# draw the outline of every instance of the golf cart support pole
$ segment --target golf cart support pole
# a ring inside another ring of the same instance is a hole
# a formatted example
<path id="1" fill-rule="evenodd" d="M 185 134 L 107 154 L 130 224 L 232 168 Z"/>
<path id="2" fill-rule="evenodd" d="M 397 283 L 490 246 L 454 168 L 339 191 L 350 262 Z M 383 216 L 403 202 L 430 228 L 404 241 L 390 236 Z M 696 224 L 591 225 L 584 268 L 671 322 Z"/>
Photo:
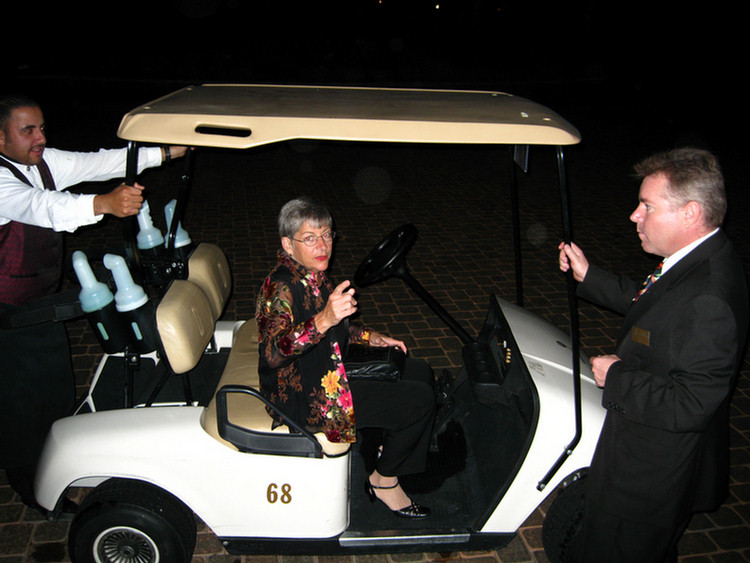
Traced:
<path id="1" fill-rule="evenodd" d="M 130 271 L 137 283 L 141 283 L 141 277 L 140 257 L 136 237 L 137 219 L 134 215 L 123 220 L 123 233 L 126 252 L 125 260 L 130 264 Z M 124 359 L 126 379 L 125 400 L 126 407 L 132 407 L 134 400 L 134 373 L 140 369 L 140 355 L 132 351 L 128 345 L 124 351 Z M 127 147 L 125 184 L 129 186 L 135 185 L 138 167 L 138 146 L 136 142 L 130 141 Z"/>
<path id="2" fill-rule="evenodd" d="M 183 167 L 183 171 L 181 175 L 181 180 L 171 225 L 165 237 L 166 241 L 165 247 L 172 250 L 175 250 L 176 234 L 180 223 L 184 218 L 185 212 L 189 195 L 191 183 L 191 175 L 193 160 L 193 151 L 189 148 L 184 155 Z"/>
<path id="3" fill-rule="evenodd" d="M 123 222 L 123 231 L 124 242 L 126 246 L 127 260 L 131 266 L 131 270 L 139 274 L 140 272 L 140 259 L 137 247 L 136 236 L 137 219 L 134 217 L 127 217 Z M 134 186 L 137 176 L 138 154 L 138 146 L 136 142 L 130 141 L 127 147 L 125 182 L 128 186 Z"/>
<path id="4" fill-rule="evenodd" d="M 512 213 L 512 236 L 514 248 L 515 273 L 516 285 L 516 305 L 523 307 L 523 291 L 522 260 L 521 253 L 520 230 L 519 204 L 515 154 L 516 145 L 512 145 L 508 147 L 509 163 L 509 177 Z"/>
<path id="5" fill-rule="evenodd" d="M 575 282 L 571 267 L 566 274 L 570 322 L 570 326 L 572 353 L 572 366 L 576 430 L 573 438 L 553 466 L 537 485 L 538 490 L 543 490 L 552 478 L 572 453 L 579 442 L 582 434 L 582 418 L 580 366 L 579 331 Z M 570 208 L 570 200 L 566 180 L 562 147 L 557 146 L 557 156 L 560 190 L 564 241 L 569 244 L 572 239 Z"/>

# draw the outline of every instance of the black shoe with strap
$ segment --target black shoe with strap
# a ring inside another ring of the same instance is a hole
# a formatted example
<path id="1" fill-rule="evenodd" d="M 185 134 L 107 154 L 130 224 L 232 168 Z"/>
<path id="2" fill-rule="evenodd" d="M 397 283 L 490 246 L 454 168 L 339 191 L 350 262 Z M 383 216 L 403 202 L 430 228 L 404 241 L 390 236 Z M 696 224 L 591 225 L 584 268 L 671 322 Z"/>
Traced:
<path id="1" fill-rule="evenodd" d="M 428 516 L 432 513 L 430 508 L 411 501 L 411 504 L 403 508 L 395 510 L 391 509 L 392 513 L 403 518 L 423 518 Z M 372 504 L 377 500 L 380 500 L 385 504 L 375 493 L 375 489 L 394 489 L 399 485 L 398 480 L 394 485 L 385 487 L 376 486 L 371 483 L 368 478 L 365 483 L 365 489 Z"/>

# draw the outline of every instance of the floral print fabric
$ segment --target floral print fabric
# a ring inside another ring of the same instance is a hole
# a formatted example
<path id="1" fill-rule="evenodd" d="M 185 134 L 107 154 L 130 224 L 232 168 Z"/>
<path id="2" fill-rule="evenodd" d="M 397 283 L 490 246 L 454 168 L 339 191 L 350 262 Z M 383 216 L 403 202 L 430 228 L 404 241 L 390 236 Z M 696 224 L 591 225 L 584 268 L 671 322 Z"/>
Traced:
<path id="1" fill-rule="evenodd" d="M 343 323 L 331 329 L 324 335 L 318 332 L 313 317 L 324 308 L 333 287 L 325 272 L 308 271 L 284 252 L 279 251 L 279 262 L 262 284 L 256 304 L 256 316 L 259 332 L 259 339 L 261 391 L 276 407 L 302 425 L 313 431 L 323 431 L 330 442 L 355 442 L 356 428 L 352 397 L 343 363 L 342 348 L 349 341 L 364 341 L 369 332 L 358 325 Z M 278 424 L 283 423 L 281 417 L 271 412 Z"/>

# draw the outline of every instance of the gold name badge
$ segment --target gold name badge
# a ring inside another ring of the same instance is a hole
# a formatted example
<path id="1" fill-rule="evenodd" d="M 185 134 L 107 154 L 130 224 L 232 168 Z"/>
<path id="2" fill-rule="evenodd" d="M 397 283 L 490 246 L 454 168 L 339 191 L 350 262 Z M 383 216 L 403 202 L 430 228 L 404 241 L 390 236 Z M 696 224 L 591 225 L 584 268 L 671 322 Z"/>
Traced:
<path id="1" fill-rule="evenodd" d="M 645 346 L 650 346 L 650 331 L 642 329 L 637 327 L 633 327 L 631 336 L 633 341 L 634 341 Z"/>

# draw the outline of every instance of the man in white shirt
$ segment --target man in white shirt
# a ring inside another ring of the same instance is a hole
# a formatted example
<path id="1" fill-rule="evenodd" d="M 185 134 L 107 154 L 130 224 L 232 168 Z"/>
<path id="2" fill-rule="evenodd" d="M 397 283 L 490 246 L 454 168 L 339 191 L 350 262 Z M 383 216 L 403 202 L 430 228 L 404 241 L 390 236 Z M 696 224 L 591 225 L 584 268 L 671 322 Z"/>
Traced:
<path id="1" fill-rule="evenodd" d="M 143 202 L 142 186 L 121 184 L 109 193 L 95 195 L 71 193 L 63 190 L 83 182 L 102 181 L 125 176 L 127 149 L 105 150 L 89 153 L 64 151 L 46 148 L 45 122 L 41 107 L 26 96 L 7 96 L 0 99 L 0 315 L 13 312 L 16 307 L 55 293 L 59 286 L 63 258 L 62 231 L 72 232 L 81 226 L 96 223 L 107 213 L 121 218 L 137 214 Z M 49 322 L 21 328 L 0 329 L 0 354 L 3 364 L 0 386 L 0 467 L 5 468 L 10 484 L 26 504 L 34 507 L 33 481 L 37 460 L 49 428 L 53 421 L 72 412 L 75 388 L 66 331 L 62 323 Z M 185 154 L 186 147 L 141 148 L 138 156 L 139 172 Z"/>

